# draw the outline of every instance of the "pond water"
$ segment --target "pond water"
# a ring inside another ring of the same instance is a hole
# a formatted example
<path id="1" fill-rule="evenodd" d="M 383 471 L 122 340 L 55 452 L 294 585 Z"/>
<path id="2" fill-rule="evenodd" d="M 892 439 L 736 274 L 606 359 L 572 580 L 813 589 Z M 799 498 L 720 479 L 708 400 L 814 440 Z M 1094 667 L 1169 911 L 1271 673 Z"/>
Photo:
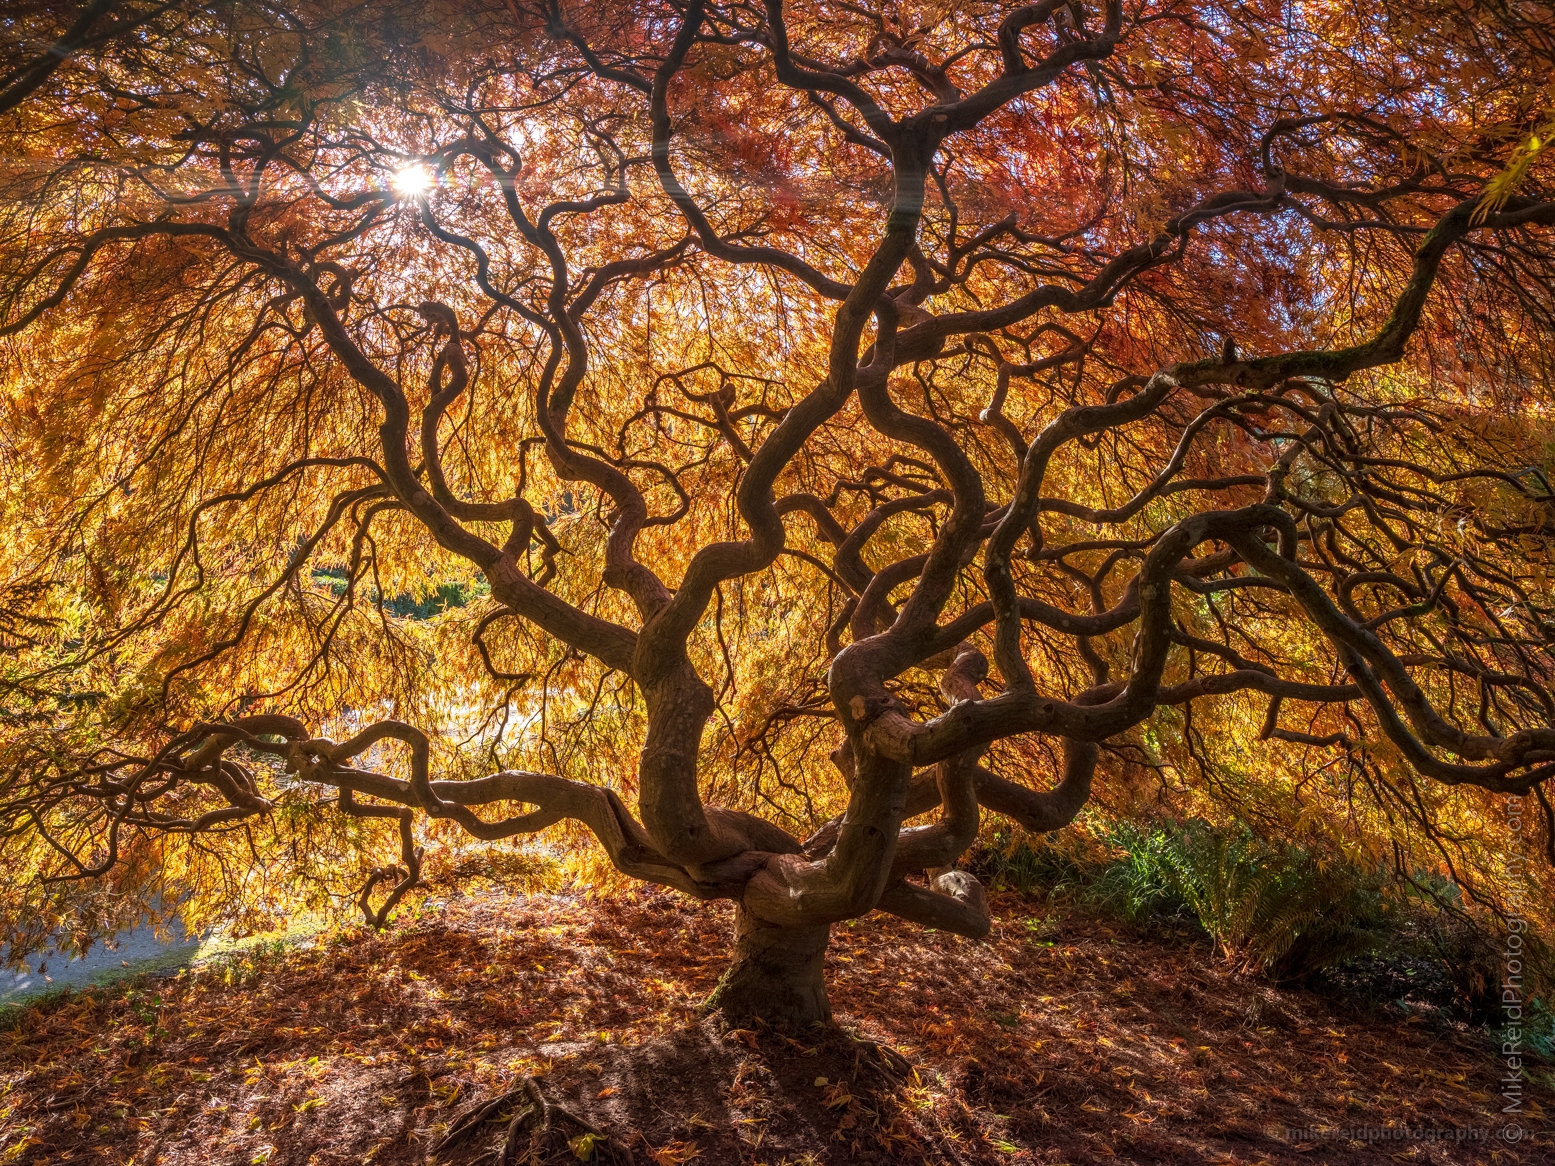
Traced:
<path id="1" fill-rule="evenodd" d="M 199 954 L 206 941 L 205 937 L 188 935 L 176 921 L 160 938 L 149 925 L 119 934 L 111 948 L 104 944 L 95 944 L 85 957 L 69 959 L 55 951 L 29 961 L 27 970 L 8 969 L 0 973 L 0 1003 L 17 1003 L 42 993 L 67 987 L 79 989 L 93 983 L 165 968 L 184 966 Z"/>
<path id="2" fill-rule="evenodd" d="M 0 970 L 0 1009 L 64 988 L 76 989 L 148 973 L 172 972 L 214 955 L 241 950 L 259 942 L 279 940 L 294 943 L 309 940 L 321 926 L 321 921 L 310 917 L 300 917 L 284 931 L 234 940 L 209 933 L 190 936 L 176 920 L 159 936 L 150 925 L 120 933 L 111 946 L 96 943 L 85 957 L 69 959 L 55 951 L 29 961 L 26 970 Z"/>

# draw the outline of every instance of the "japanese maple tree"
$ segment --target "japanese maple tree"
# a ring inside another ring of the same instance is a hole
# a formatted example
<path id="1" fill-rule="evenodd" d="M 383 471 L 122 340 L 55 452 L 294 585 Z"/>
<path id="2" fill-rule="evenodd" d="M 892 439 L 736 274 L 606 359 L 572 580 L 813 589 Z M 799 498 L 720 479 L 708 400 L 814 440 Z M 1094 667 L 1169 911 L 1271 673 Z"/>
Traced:
<path id="1" fill-rule="evenodd" d="M 1396 807 L 1439 843 L 1446 794 L 1535 796 L 1555 771 L 1550 382 L 1555 201 L 1541 167 L 1551 62 L 1549 10 L 1388 0 L 1379 6 L 1155 0 L 1129 4 L 680 0 L 190 3 L 30 7 L 12 20 L 0 171 L 4 639 L 4 849 L 31 880 L 8 901 L 17 952 L 63 921 L 86 934 L 113 915 L 101 899 L 181 869 L 164 892 L 279 896 L 260 872 L 338 865 L 399 835 L 400 862 L 371 872 L 359 902 L 379 925 L 421 877 L 426 838 L 511 839 L 581 823 L 623 875 L 739 906 L 736 957 L 712 1000 L 730 1014 L 804 1023 L 830 1015 L 821 965 L 832 925 L 877 910 L 975 938 L 991 926 L 983 888 L 958 864 L 988 809 L 1037 832 L 1065 827 L 1087 803 L 1099 765 L 1213 772 L 1207 749 L 1274 742 L 1358 799 Z"/>

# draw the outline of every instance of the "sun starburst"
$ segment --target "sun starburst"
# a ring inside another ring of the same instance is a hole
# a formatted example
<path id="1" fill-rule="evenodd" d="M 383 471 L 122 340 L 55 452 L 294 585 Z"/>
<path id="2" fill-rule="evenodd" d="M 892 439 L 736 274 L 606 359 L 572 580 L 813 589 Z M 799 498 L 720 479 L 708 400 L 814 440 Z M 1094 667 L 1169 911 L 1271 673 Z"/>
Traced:
<path id="1" fill-rule="evenodd" d="M 436 187 L 436 176 L 428 167 L 420 163 L 414 163 L 398 169 L 390 178 L 390 187 L 398 197 L 414 199 L 426 197 Z"/>

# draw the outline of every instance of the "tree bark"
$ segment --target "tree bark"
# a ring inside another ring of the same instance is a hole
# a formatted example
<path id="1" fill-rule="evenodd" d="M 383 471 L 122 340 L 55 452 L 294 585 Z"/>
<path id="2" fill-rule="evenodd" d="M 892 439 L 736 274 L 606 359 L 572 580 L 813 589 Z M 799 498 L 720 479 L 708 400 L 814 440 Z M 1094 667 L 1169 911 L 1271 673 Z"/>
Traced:
<path id="1" fill-rule="evenodd" d="M 831 1011 L 824 978 L 824 955 L 829 942 L 830 924 L 789 928 L 770 925 L 739 907 L 736 915 L 736 958 L 707 1001 L 708 1006 L 721 1010 L 731 1022 L 758 1018 L 774 1026 L 793 1028 L 830 1020 Z"/>

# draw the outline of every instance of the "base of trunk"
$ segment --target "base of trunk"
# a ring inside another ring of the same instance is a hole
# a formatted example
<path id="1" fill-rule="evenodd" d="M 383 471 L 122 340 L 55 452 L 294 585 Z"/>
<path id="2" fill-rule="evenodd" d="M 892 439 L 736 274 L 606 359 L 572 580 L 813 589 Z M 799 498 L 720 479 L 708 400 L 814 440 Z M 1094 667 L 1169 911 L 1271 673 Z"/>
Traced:
<path id="1" fill-rule="evenodd" d="M 758 1018 L 773 1026 L 800 1027 L 832 1018 L 824 977 L 824 956 L 829 940 L 830 925 L 799 928 L 781 928 L 762 922 L 740 908 L 737 912 L 735 961 L 706 1002 L 708 1007 L 720 1010 L 732 1021 Z"/>

